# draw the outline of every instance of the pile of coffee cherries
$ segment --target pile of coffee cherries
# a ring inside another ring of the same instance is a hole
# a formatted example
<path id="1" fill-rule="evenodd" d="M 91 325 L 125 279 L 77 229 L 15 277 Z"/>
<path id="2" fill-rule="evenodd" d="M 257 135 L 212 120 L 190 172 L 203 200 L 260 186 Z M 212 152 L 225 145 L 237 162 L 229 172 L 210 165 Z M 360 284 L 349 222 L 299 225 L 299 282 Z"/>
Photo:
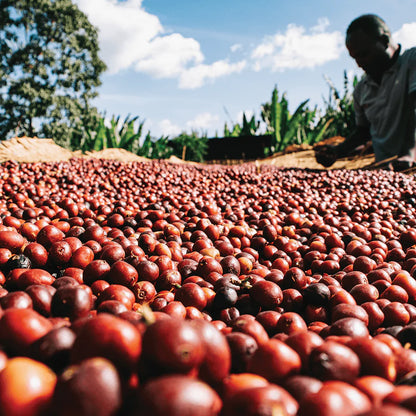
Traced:
<path id="1" fill-rule="evenodd" d="M 265 416 L 388 415 L 403 416 L 416 414 L 416 190 L 415 176 L 385 171 L 288 169 L 250 164 L 235 166 L 173 164 L 165 161 L 133 162 L 77 158 L 66 162 L 18 164 L 10 161 L 0 165 L 0 414 L 6 416 L 160 416 Z"/>

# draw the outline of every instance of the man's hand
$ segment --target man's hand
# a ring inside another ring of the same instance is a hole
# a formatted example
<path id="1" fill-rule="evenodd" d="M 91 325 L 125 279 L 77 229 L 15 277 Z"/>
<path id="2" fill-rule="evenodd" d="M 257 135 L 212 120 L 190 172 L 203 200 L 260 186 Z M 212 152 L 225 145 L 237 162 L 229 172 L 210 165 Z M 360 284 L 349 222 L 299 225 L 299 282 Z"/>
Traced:
<path id="1" fill-rule="evenodd" d="M 316 161 L 325 167 L 329 167 L 333 165 L 337 159 L 338 157 L 337 153 L 336 148 L 335 146 L 327 145 L 322 145 L 320 146 L 316 146 L 314 150 L 315 150 L 315 155 Z"/>

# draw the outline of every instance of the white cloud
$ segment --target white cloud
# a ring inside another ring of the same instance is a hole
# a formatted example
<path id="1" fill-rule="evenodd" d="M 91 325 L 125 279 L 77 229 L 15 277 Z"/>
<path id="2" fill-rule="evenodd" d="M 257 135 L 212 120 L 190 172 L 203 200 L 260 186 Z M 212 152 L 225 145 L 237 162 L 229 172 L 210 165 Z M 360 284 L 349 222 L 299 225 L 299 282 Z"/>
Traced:
<path id="1" fill-rule="evenodd" d="M 242 49 L 242 45 L 240 44 L 234 44 L 230 47 L 230 51 L 233 52 L 233 53 L 238 51 Z"/>
<path id="2" fill-rule="evenodd" d="M 187 128 L 197 130 L 201 129 L 204 130 L 211 128 L 219 121 L 219 117 L 208 112 L 204 112 L 197 115 L 194 119 L 187 122 L 186 124 Z"/>
<path id="3" fill-rule="evenodd" d="M 142 0 L 76 0 L 79 7 L 86 13 L 90 20 L 99 30 L 99 39 L 102 59 L 106 62 L 110 74 L 115 74 L 123 70 L 132 69 L 138 72 L 145 73 L 154 78 L 166 78 L 177 79 L 179 88 L 188 89 L 198 88 L 218 78 L 241 72 L 250 64 L 255 71 L 266 69 L 274 71 L 297 68 L 312 68 L 338 58 L 344 49 L 344 41 L 341 32 L 328 32 L 329 20 L 325 18 L 319 19 L 316 25 L 310 28 L 308 33 L 304 27 L 292 24 L 287 26 L 286 32 L 267 37 L 253 50 L 250 61 L 242 60 L 233 63 L 225 59 L 219 59 L 212 63 L 205 63 L 199 42 L 191 37 L 185 37 L 179 33 L 166 33 L 158 17 L 147 12 L 142 5 Z M 409 40 L 415 31 L 413 27 L 404 25 L 401 31 L 401 36 Z M 234 44 L 229 47 L 231 52 L 242 51 L 242 44 Z"/>
<path id="4" fill-rule="evenodd" d="M 140 0 L 127 0 L 123 2 L 118 2 L 115 0 L 77 0 L 78 6 L 88 17 L 92 24 L 98 28 L 99 32 L 99 39 L 102 59 L 106 62 L 110 73 L 116 73 L 131 66 L 144 58 L 149 44 L 156 36 L 160 36 L 163 32 L 163 28 L 158 18 L 148 13 L 142 9 Z"/>
<path id="5" fill-rule="evenodd" d="M 325 31 L 326 29 L 330 24 L 329 19 L 325 17 L 321 18 L 319 18 L 318 21 L 317 25 L 313 26 L 311 29 L 311 33 L 321 33 Z"/>
<path id="6" fill-rule="evenodd" d="M 339 31 L 329 32 L 325 31 L 329 23 L 328 19 L 324 18 L 318 21 L 318 24 L 310 29 L 310 33 L 307 33 L 304 27 L 292 24 L 288 25 L 285 33 L 278 32 L 275 35 L 266 37 L 252 52 L 253 66 L 256 71 L 268 68 L 274 71 L 282 71 L 286 69 L 303 68 L 312 68 L 323 64 L 329 61 L 339 58 L 344 49 L 344 41 L 343 36 Z"/>
<path id="7" fill-rule="evenodd" d="M 191 38 L 185 38 L 181 35 L 176 33 L 171 35 L 157 38 L 147 44 L 145 56 L 136 63 L 135 68 L 140 71 L 150 74 L 158 78 L 172 78 L 180 76 L 186 69 L 189 63 L 193 62 L 198 63 L 202 62 L 203 56 L 200 50 L 200 46 L 198 42 Z"/>
<path id="8" fill-rule="evenodd" d="M 165 119 L 160 122 L 158 126 L 163 136 L 175 136 L 180 134 L 182 130 L 181 127 L 173 123 L 169 120 Z"/>
<path id="9" fill-rule="evenodd" d="M 394 40 L 402 45 L 402 50 L 410 48 L 416 46 L 416 22 L 408 23 L 404 24 L 400 29 L 392 34 Z"/>
<path id="10" fill-rule="evenodd" d="M 212 80 L 223 76 L 241 72 L 246 67 L 246 61 L 240 61 L 236 63 L 230 63 L 226 60 L 219 60 L 210 65 L 200 64 L 183 71 L 180 76 L 179 83 L 179 88 L 190 89 L 201 87 L 207 80 Z"/>
<path id="11" fill-rule="evenodd" d="M 223 61 L 217 61 L 210 65 L 203 64 L 204 56 L 201 51 L 199 42 L 193 38 L 185 37 L 178 33 L 166 34 L 158 17 L 145 11 L 140 0 L 126 0 L 122 2 L 115 0 L 76 0 L 79 7 L 99 30 L 99 39 L 101 51 L 101 56 L 108 66 L 109 73 L 115 74 L 123 70 L 132 68 L 138 72 L 146 73 L 155 78 L 178 78 L 180 88 L 195 88 L 200 87 L 207 81 L 241 71 L 244 65 L 240 62 L 233 64 Z"/>
<path id="12" fill-rule="evenodd" d="M 160 135 L 174 137 L 179 135 L 184 131 L 194 130 L 199 131 L 205 131 L 211 128 L 215 128 L 217 123 L 219 122 L 219 117 L 208 112 L 204 112 L 195 116 L 195 118 L 186 122 L 185 124 L 186 128 L 185 129 L 174 123 L 168 119 L 164 119 L 155 126 L 157 131 L 160 131 Z"/>

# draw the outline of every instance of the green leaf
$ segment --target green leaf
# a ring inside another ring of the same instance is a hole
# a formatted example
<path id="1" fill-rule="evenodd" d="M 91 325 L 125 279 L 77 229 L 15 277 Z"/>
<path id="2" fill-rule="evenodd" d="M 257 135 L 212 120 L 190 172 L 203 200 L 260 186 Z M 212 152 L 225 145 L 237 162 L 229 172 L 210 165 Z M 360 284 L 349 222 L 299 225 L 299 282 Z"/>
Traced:
<path id="1" fill-rule="evenodd" d="M 102 150 L 107 147 L 106 144 L 106 136 L 107 128 L 104 123 L 104 118 L 99 119 L 99 124 L 93 144 L 92 150 L 98 151 Z"/>
<path id="2" fill-rule="evenodd" d="M 282 108 L 282 104 L 278 100 L 278 92 L 276 85 L 272 93 L 271 110 L 270 108 L 271 114 L 270 119 L 273 133 L 274 135 L 274 146 L 276 147 L 281 141 L 281 128 Z"/>
<path id="3" fill-rule="evenodd" d="M 13 135 L 24 135 L 54 138 L 59 144 L 81 148 L 92 139 L 86 131 L 86 126 L 93 128 L 96 109 L 90 107 L 89 103 L 97 94 L 96 89 L 101 83 L 100 76 L 107 66 L 99 59 L 98 33 L 85 16 L 71 0 L 41 0 L 37 1 L 19 0 L 1 0 L 0 5 L 0 86 L 2 92 L 0 99 L 0 137 L 7 138 Z"/>
<path id="4" fill-rule="evenodd" d="M 128 115 L 123 123 L 122 127 L 120 131 L 120 140 L 119 147 L 131 151 L 133 151 L 139 141 L 141 137 L 144 122 L 140 122 L 136 132 L 134 124 L 138 118 L 138 116 L 131 119 Z"/>

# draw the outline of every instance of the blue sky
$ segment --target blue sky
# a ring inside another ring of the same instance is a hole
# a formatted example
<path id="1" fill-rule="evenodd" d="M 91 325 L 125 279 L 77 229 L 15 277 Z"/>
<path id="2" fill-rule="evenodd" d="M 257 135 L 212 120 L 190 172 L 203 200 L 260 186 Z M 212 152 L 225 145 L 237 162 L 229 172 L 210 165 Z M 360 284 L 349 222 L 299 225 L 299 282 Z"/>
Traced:
<path id="1" fill-rule="evenodd" d="M 225 122 L 241 122 L 243 112 L 260 120 L 261 105 L 270 100 L 275 84 L 281 94 L 285 91 L 292 111 L 305 99 L 310 99 L 310 107 L 316 106 L 323 108 L 329 89 L 324 77 L 329 77 L 338 89 L 342 91 L 344 69 L 351 75 L 361 73 L 353 60 L 349 57 L 344 45 L 344 33 L 350 21 L 363 13 L 375 13 L 385 19 L 397 41 L 405 47 L 416 46 L 416 0 L 385 1 L 341 0 L 274 0 L 175 0 L 74 0 L 99 30 L 101 57 L 109 68 L 102 77 L 102 85 L 95 103 L 99 110 L 107 115 L 138 116 L 141 121 L 145 121 L 144 130 L 156 138 L 165 135 L 173 136 L 183 131 L 196 130 L 209 136 L 222 135 Z"/>

